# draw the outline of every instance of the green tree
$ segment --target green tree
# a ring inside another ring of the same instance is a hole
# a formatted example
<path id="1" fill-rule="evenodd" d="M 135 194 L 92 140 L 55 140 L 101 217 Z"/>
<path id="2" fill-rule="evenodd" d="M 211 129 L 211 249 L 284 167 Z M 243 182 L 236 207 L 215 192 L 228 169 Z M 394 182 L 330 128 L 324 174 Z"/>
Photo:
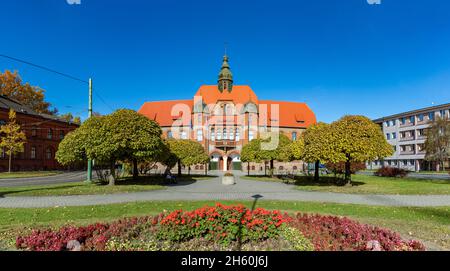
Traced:
<path id="1" fill-rule="evenodd" d="M 26 141 L 26 137 L 24 132 L 21 129 L 20 125 L 16 123 L 16 113 L 10 108 L 9 115 L 9 121 L 7 124 L 0 126 L 0 132 L 1 136 L 0 147 L 5 149 L 5 153 L 9 156 L 8 172 L 11 173 L 12 156 L 20 152 L 24 152 L 24 145 Z"/>
<path id="2" fill-rule="evenodd" d="M 181 177 L 181 166 L 183 165 L 188 167 L 188 171 L 190 175 L 190 166 L 198 164 L 205 164 L 209 162 L 209 158 L 202 145 L 198 142 L 186 139 L 171 139 L 167 140 L 170 151 L 172 155 L 168 157 L 169 161 L 173 161 L 175 157 L 177 162 L 178 168 L 178 176 Z"/>
<path id="3" fill-rule="evenodd" d="M 330 132 L 330 125 L 322 122 L 320 122 L 307 128 L 302 137 L 304 142 L 303 141 L 304 147 L 302 155 L 298 157 L 309 163 L 315 163 L 314 181 L 319 181 L 319 169 L 320 163 L 324 163 L 326 162 L 335 160 L 337 155 L 332 147 L 332 138 L 333 136 Z"/>
<path id="4" fill-rule="evenodd" d="M 81 124 L 81 120 L 80 117 L 74 117 L 71 113 L 68 113 L 61 115 L 58 117 L 68 122 L 74 123 L 79 125 Z"/>
<path id="5" fill-rule="evenodd" d="M 109 184 L 114 186 L 116 178 L 115 165 L 118 161 L 131 161 L 133 164 L 133 174 L 136 178 L 138 173 L 137 166 L 137 162 L 159 158 L 164 148 L 164 144 L 161 138 L 162 131 L 156 122 L 145 117 L 132 110 L 121 109 L 112 114 L 101 117 L 92 117 L 87 120 L 76 130 L 64 138 L 60 145 L 56 156 L 58 161 L 62 164 L 69 164 L 85 158 L 92 159 L 102 163 L 108 163 L 110 166 L 111 175 Z M 79 144 L 76 148 L 72 148 L 75 144 Z"/>
<path id="6" fill-rule="evenodd" d="M 260 143 L 260 139 L 254 139 L 244 145 L 241 151 L 241 162 L 247 163 L 247 167 L 248 175 L 250 175 L 250 162 L 259 162 L 261 161 L 258 155 Z"/>
<path id="7" fill-rule="evenodd" d="M 425 151 L 426 151 L 425 159 L 429 161 L 434 161 L 441 165 L 443 170 L 445 171 L 445 162 L 449 159 L 450 155 L 450 124 L 449 120 L 441 118 L 437 118 L 426 131 Z"/>
<path id="8" fill-rule="evenodd" d="M 327 160 L 332 163 L 343 162 L 345 163 L 345 175 L 344 180 L 346 185 L 351 185 L 351 162 L 364 162 L 383 158 L 392 155 L 393 151 L 393 147 L 387 142 L 379 126 L 366 117 L 364 116 L 354 116 L 348 115 L 331 124 L 330 129 L 331 136 L 330 141 L 333 150 L 330 156 Z"/>
<path id="9" fill-rule="evenodd" d="M 51 109 L 51 104 L 45 101 L 45 91 L 38 87 L 32 86 L 28 83 L 23 83 L 21 78 L 17 71 L 12 72 L 7 70 L 3 73 L 0 72 L 0 94 L 4 95 L 16 100 L 22 104 L 27 106 L 39 113 L 44 113 L 54 115 L 58 112 L 56 108 Z"/>

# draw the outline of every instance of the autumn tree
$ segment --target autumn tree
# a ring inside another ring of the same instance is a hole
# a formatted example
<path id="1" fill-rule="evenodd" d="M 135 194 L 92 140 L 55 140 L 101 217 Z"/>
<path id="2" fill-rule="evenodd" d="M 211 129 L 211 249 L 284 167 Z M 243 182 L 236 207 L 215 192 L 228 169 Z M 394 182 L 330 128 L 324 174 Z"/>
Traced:
<path id="1" fill-rule="evenodd" d="M 145 117 L 132 110 L 121 109 L 112 114 L 100 117 L 92 117 L 87 120 L 76 130 L 68 134 L 61 143 L 56 155 L 57 160 L 64 165 L 78 161 L 81 159 L 92 159 L 102 163 L 109 163 L 111 175 L 109 185 L 114 185 L 116 180 L 115 165 L 117 161 L 131 161 L 133 164 L 133 174 L 136 178 L 138 173 L 137 166 L 138 161 L 144 161 L 148 159 L 154 159 L 160 156 L 163 149 L 163 142 L 161 138 L 162 131 L 156 122 Z"/>
<path id="2" fill-rule="evenodd" d="M 39 113 L 44 113 L 54 115 L 58 112 L 55 108 L 51 109 L 51 104 L 45 101 L 45 91 L 38 87 L 32 86 L 28 83 L 24 83 L 21 78 L 17 71 L 12 72 L 7 69 L 4 73 L 0 73 L 0 94 L 16 100 L 22 104 L 29 107 L 35 111 Z"/>
<path id="3" fill-rule="evenodd" d="M 330 161 L 335 160 L 336 153 L 332 147 L 332 136 L 333 136 L 330 132 L 330 125 L 322 122 L 320 122 L 307 128 L 302 137 L 303 139 L 303 153 L 298 153 L 301 155 L 297 155 L 297 158 L 301 158 L 305 161 L 311 163 L 315 163 L 314 181 L 319 181 L 319 169 L 320 163 L 324 163 Z"/>
<path id="4" fill-rule="evenodd" d="M 74 123 L 79 125 L 81 124 L 81 120 L 79 116 L 75 117 L 71 114 L 73 113 L 65 113 L 67 114 L 60 115 L 59 118 L 66 121 L 70 123 Z"/>
<path id="5" fill-rule="evenodd" d="M 441 165 L 443 170 L 445 171 L 445 162 L 449 159 L 450 155 L 450 124 L 449 120 L 441 118 L 437 118 L 426 131 L 425 151 L 426 151 L 425 159 L 428 161 L 434 161 Z"/>
<path id="6" fill-rule="evenodd" d="M 24 146 L 26 139 L 25 133 L 21 130 L 21 126 L 16 123 L 16 112 L 10 108 L 9 115 L 9 122 L 1 126 L 0 127 L 0 132 L 1 136 L 0 147 L 5 149 L 5 153 L 9 156 L 8 172 L 11 173 L 12 156 L 16 154 L 24 151 Z"/>
<path id="7" fill-rule="evenodd" d="M 387 142 L 379 126 L 366 117 L 362 116 L 353 116 L 349 115 L 343 117 L 337 121 L 333 122 L 330 127 L 329 140 L 326 144 L 331 144 L 332 151 L 331 151 L 327 161 L 332 163 L 343 162 L 345 163 L 345 171 L 344 180 L 346 185 L 351 185 L 351 162 L 361 162 L 370 161 L 386 157 L 392 155 L 393 151 L 393 147 Z M 323 152 L 323 150 L 318 150 L 319 152 Z"/>
<path id="8" fill-rule="evenodd" d="M 181 177 L 181 166 L 183 165 L 188 167 L 188 171 L 190 175 L 190 166 L 198 164 L 206 164 L 209 160 L 209 156 L 205 151 L 202 145 L 198 142 L 186 139 L 171 139 L 167 140 L 170 151 L 173 155 L 168 158 L 173 160 L 176 157 L 178 168 L 178 176 Z"/>

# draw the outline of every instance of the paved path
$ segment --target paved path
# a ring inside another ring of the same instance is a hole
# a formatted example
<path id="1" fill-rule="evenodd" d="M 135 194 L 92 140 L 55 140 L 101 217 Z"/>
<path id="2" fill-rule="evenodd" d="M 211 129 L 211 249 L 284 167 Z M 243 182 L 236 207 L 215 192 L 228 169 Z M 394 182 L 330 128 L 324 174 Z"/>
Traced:
<path id="1" fill-rule="evenodd" d="M 293 185 L 271 182 L 266 182 L 238 179 L 236 185 L 228 186 L 223 186 L 220 182 L 220 177 L 208 180 L 203 180 L 188 184 L 182 183 L 175 185 L 170 185 L 167 189 L 163 190 L 119 194 L 99 195 L 61 196 L 37 197 L 8 197 L 0 198 L 0 207 L 24 208 L 41 207 L 68 206 L 81 206 L 157 200 L 159 201 L 174 200 L 253 200 L 252 196 L 259 194 L 263 197 L 259 200 L 313 201 L 314 202 L 326 202 L 388 206 L 450 206 L 450 195 L 365 195 L 319 192 L 313 192 L 296 190 Z"/>
<path id="2" fill-rule="evenodd" d="M 37 185 L 58 184 L 74 182 L 78 182 L 86 180 L 86 171 L 77 171 L 75 172 L 71 172 L 54 175 L 50 176 L 36 177 L 16 178 L 4 179 L 0 179 L 0 187 L 15 187 L 22 186 Z"/>

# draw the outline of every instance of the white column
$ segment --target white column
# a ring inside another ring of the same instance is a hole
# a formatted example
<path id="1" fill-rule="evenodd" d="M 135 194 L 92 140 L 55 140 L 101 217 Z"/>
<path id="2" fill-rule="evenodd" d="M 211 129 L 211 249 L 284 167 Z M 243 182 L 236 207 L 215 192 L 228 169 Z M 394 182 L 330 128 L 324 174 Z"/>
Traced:
<path id="1" fill-rule="evenodd" d="M 228 169 L 227 168 L 227 164 L 228 158 L 229 157 L 225 156 L 223 158 L 223 164 L 224 162 L 223 167 L 223 171 L 227 171 Z"/>

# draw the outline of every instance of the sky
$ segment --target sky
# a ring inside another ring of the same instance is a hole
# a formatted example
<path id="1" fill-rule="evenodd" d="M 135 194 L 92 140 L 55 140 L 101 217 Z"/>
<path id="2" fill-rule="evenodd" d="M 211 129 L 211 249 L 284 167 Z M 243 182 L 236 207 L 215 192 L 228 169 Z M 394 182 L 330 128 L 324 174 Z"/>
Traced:
<path id="1" fill-rule="evenodd" d="M 67 4 L 78 0 L 2 0 L 0 22 L 2 29 L 0 36 L 0 54 L 22 59 L 86 80 L 92 76 L 94 84 L 94 111 L 106 114 L 118 108 L 138 109 L 146 101 L 190 99 L 202 84 L 216 84 L 226 42 L 235 85 L 250 85 L 260 99 L 306 102 L 315 113 L 318 121 L 331 122 L 347 114 L 362 114 L 372 119 L 409 110 L 450 102 L 450 0 L 381 0 L 380 4 L 368 4 L 368 0 L 279 0 L 275 1 L 257 0 L 204 0 L 179 1 L 171 0 L 80 0 L 80 4 Z M 83 118 L 87 118 L 88 88 L 86 84 L 20 63 L 0 57 L 0 70 L 17 70 L 25 81 L 45 89 L 47 99 L 62 113 L 71 112 Z"/>

